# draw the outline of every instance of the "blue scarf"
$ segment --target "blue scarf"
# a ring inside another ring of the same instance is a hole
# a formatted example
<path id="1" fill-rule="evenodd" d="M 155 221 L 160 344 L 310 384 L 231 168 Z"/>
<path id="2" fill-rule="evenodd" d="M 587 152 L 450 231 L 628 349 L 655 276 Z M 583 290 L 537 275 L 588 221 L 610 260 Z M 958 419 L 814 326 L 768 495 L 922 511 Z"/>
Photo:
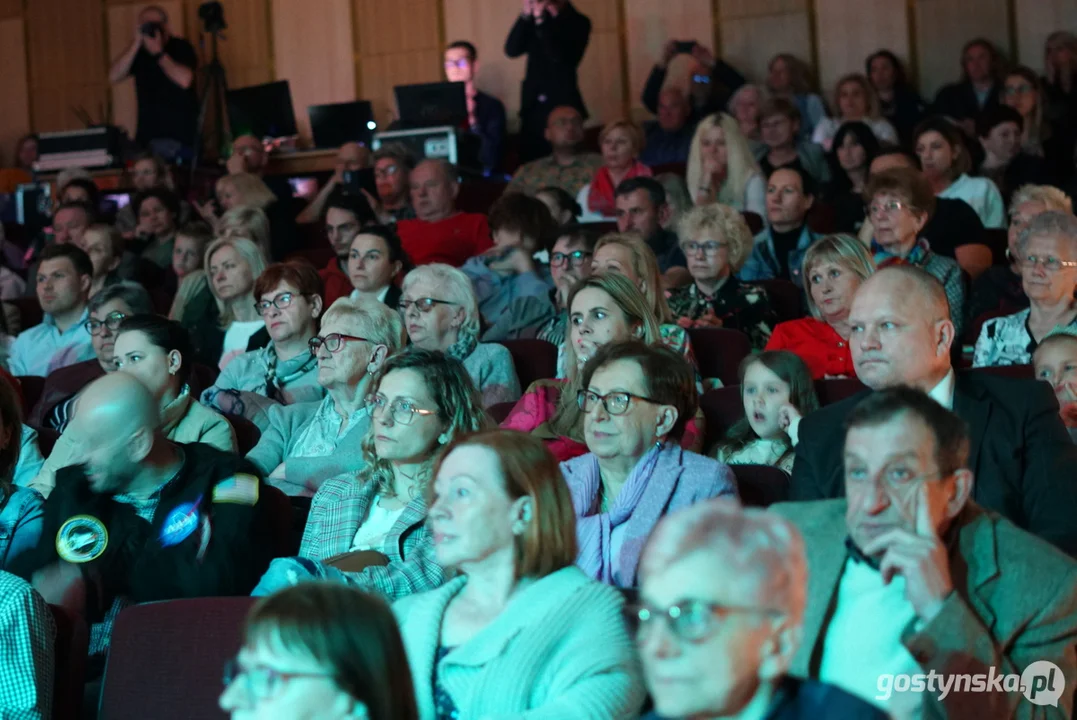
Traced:
<path id="1" fill-rule="evenodd" d="M 871 249 L 877 270 L 892 265 L 900 265 L 907 264 L 922 267 L 927 261 L 931 253 L 928 241 L 923 238 L 919 238 L 914 246 L 904 258 L 890 253 L 873 238 L 871 244 Z"/>

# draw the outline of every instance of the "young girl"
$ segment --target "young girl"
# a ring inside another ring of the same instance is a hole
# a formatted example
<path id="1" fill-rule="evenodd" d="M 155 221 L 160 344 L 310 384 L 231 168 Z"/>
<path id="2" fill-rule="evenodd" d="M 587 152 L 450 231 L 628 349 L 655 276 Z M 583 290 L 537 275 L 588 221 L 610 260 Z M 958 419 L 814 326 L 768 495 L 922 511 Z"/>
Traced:
<path id="1" fill-rule="evenodd" d="M 792 472 L 795 448 L 801 417 L 819 408 L 810 371 L 799 357 L 789 351 L 767 351 L 745 358 L 740 367 L 741 388 L 745 417 L 730 428 L 724 441 L 716 448 L 715 458 L 728 464 L 754 464 L 775 466 L 787 472 Z"/>

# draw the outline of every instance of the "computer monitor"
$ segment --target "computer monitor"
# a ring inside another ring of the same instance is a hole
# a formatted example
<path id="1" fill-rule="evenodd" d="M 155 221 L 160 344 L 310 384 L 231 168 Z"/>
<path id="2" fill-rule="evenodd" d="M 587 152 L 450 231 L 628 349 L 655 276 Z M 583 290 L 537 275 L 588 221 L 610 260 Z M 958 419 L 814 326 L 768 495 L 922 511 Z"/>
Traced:
<path id="1" fill-rule="evenodd" d="M 401 127 L 410 129 L 442 126 L 467 127 L 468 115 L 464 83 L 441 82 L 398 86 L 394 88 Z"/>
<path id="2" fill-rule="evenodd" d="M 231 131 L 233 138 L 249 134 L 257 138 L 281 138 L 294 136 L 298 134 L 289 82 L 285 80 L 233 90 L 227 92 L 227 104 Z"/>
<path id="3" fill-rule="evenodd" d="M 317 148 L 335 149 L 349 142 L 355 142 L 369 146 L 376 126 L 374 122 L 372 106 L 368 101 L 351 102 L 308 106 L 308 111 L 314 143 Z"/>

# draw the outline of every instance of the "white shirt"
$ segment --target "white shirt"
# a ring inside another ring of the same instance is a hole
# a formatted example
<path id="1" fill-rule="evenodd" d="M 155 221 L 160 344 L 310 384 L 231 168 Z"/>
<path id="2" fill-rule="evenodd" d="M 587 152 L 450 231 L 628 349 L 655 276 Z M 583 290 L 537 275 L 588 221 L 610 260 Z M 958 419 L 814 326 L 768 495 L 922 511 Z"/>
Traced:
<path id="1" fill-rule="evenodd" d="M 1003 199 L 997 187 L 990 179 L 981 177 L 973 177 L 963 174 L 948 187 L 937 195 L 938 197 L 963 200 L 976 212 L 985 228 L 992 229 L 1005 228 L 1007 224 Z"/>
<path id="2" fill-rule="evenodd" d="M 219 369 L 223 370 L 232 359 L 247 351 L 247 346 L 253 334 L 264 327 L 264 321 L 260 319 L 253 321 L 233 321 L 226 330 L 220 362 Z"/>
<path id="3" fill-rule="evenodd" d="M 927 395 L 948 410 L 953 410 L 953 403 L 955 379 L 955 375 L 952 367 L 947 374 Z"/>
<path id="4" fill-rule="evenodd" d="M 391 287 L 387 285 L 378 293 L 377 297 L 377 301 L 384 304 L 387 295 L 390 288 Z M 351 300 L 359 300 L 359 289 L 353 289 L 349 296 Z"/>
<path id="5" fill-rule="evenodd" d="M 812 136 L 812 142 L 821 145 L 828 153 L 832 148 L 833 140 L 838 130 L 845 121 L 838 118 L 823 118 L 816 126 Z M 898 144 L 899 140 L 896 130 L 885 118 L 878 118 L 874 119 L 865 117 L 859 120 L 869 127 L 878 140 L 884 143 Z"/>
<path id="6" fill-rule="evenodd" d="M 395 510 L 388 510 L 380 505 L 381 498 L 378 494 L 374 499 L 366 519 L 360 526 L 353 541 L 350 551 L 369 550 L 382 551 L 385 540 L 396 521 L 404 511 L 405 505 Z"/>

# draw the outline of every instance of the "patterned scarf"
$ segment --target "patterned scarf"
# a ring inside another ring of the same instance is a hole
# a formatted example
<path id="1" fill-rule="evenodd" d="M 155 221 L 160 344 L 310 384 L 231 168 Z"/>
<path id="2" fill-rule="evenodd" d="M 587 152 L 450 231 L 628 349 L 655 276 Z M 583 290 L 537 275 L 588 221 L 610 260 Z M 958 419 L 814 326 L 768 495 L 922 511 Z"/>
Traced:
<path id="1" fill-rule="evenodd" d="M 615 212 L 615 189 L 610 171 L 606 166 L 602 166 L 595 173 L 590 185 L 588 200 L 588 209 L 605 217 L 612 217 Z M 652 173 L 651 169 L 640 162 L 636 161 L 621 181 L 639 177 L 650 177 Z"/>
<path id="2" fill-rule="evenodd" d="M 930 246 L 927 240 L 923 238 L 919 238 L 914 246 L 904 258 L 892 254 L 876 242 L 873 237 L 871 244 L 871 249 L 877 270 L 888 266 L 908 264 L 921 267 L 926 263 L 931 252 Z"/>
<path id="3" fill-rule="evenodd" d="M 473 353 L 478 343 L 478 337 L 468 332 L 459 332 L 457 341 L 447 349 L 445 354 L 462 362 Z"/>
<path id="4" fill-rule="evenodd" d="M 304 351 L 287 360 L 280 361 L 271 342 L 263 351 L 266 362 L 265 382 L 266 386 L 265 392 L 266 396 L 282 404 L 289 404 L 283 392 L 285 386 L 301 377 L 315 368 L 317 364 L 317 358 L 308 351 Z"/>

